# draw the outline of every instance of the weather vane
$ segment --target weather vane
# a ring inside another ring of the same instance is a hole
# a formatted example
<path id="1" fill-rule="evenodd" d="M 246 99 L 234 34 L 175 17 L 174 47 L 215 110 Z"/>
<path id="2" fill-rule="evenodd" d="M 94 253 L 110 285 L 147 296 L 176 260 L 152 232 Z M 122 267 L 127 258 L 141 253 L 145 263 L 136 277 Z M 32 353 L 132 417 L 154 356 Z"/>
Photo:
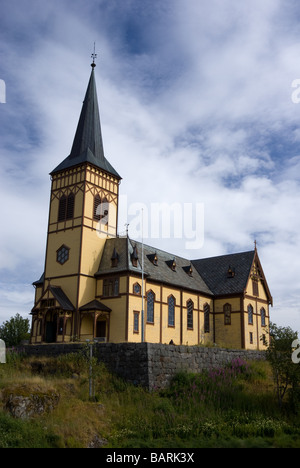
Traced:
<path id="1" fill-rule="evenodd" d="M 92 54 L 91 55 L 91 59 L 92 57 L 93 61 L 91 65 L 92 68 L 96 67 L 95 60 L 97 58 L 97 54 L 95 52 L 95 41 L 94 44 L 94 50 Z"/>

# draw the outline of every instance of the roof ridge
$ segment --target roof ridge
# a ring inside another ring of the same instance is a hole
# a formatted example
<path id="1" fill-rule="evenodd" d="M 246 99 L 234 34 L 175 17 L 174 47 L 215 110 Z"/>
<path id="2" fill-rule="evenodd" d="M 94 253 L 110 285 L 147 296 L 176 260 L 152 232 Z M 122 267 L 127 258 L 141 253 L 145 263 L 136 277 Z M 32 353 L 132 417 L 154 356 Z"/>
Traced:
<path id="1" fill-rule="evenodd" d="M 253 255 L 254 255 L 256 251 L 254 250 L 248 250 L 250 251 L 246 251 L 231 253 L 220 255 L 209 257 L 205 257 L 197 259 L 190 260 L 193 262 L 199 261 L 212 259 L 223 258 L 232 256 L 236 256 L 240 255 L 253 253 Z"/>

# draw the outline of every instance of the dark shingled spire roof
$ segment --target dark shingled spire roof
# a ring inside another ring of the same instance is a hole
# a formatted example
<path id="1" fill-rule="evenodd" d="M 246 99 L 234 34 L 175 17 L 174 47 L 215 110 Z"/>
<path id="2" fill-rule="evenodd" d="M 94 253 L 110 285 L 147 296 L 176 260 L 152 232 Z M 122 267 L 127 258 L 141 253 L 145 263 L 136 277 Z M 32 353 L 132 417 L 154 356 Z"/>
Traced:
<path id="1" fill-rule="evenodd" d="M 94 71 L 95 66 L 92 66 L 92 70 L 86 93 L 81 112 L 71 151 L 69 156 L 53 170 L 51 174 L 85 163 L 89 163 L 115 176 L 120 179 L 120 176 L 105 158 L 102 139 L 100 119 L 96 86 Z"/>

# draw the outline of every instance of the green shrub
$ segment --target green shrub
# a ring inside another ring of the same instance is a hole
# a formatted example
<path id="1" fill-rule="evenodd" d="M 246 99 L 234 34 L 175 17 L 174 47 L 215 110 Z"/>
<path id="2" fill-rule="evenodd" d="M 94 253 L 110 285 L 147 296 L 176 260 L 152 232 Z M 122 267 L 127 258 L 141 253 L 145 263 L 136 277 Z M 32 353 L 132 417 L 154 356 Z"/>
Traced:
<path id="1" fill-rule="evenodd" d="M 61 438 L 57 435 L 46 429 L 37 421 L 29 420 L 31 421 L 15 419 L 6 413 L 0 412 L 0 448 L 63 448 L 64 444 Z"/>

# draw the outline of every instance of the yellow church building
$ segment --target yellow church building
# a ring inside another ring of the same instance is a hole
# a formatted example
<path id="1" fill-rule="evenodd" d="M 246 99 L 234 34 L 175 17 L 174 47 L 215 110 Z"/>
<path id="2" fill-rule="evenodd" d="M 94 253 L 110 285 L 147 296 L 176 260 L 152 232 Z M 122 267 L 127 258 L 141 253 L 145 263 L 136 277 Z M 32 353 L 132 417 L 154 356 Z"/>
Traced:
<path id="1" fill-rule="evenodd" d="M 265 349 L 267 344 L 269 321 L 269 307 L 272 303 L 272 297 L 255 246 L 254 250 L 192 261 L 132 240 L 129 236 L 117 236 L 119 188 L 121 177 L 108 161 L 104 154 L 95 79 L 94 61 L 70 155 L 51 172 L 51 190 L 47 241 L 44 272 L 39 280 L 33 283 L 35 290 L 35 299 L 32 311 L 31 343 L 66 343 L 76 341 L 97 340 L 101 342 L 136 342 L 167 343 L 194 345 L 215 343 L 219 346 L 247 349 Z"/>

